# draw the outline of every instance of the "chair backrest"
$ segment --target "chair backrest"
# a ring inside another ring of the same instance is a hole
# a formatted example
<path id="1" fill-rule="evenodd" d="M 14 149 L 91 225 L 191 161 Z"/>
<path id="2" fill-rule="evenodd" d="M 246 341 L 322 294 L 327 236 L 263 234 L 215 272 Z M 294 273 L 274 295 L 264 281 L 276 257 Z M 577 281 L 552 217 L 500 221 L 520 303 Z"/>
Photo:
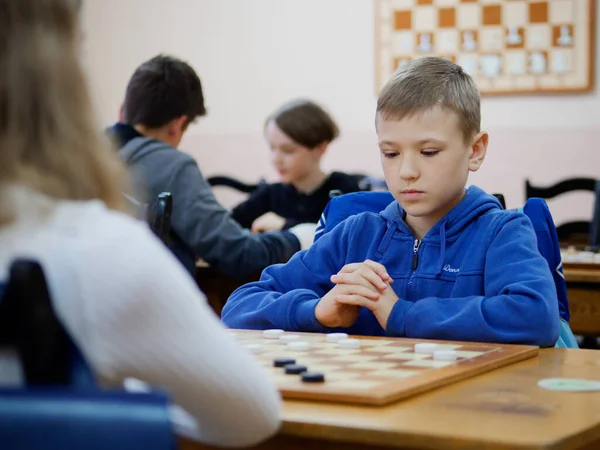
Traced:
<path id="1" fill-rule="evenodd" d="M 568 324 L 570 317 L 565 279 L 563 274 L 559 242 L 553 220 L 547 205 L 543 199 L 533 198 L 527 201 L 521 211 L 528 216 L 536 233 L 538 249 L 547 262 L 552 272 L 556 288 L 560 315 L 562 320 Z M 326 207 L 316 228 L 314 241 L 316 241 L 342 221 L 348 217 L 365 211 L 380 212 L 395 199 L 389 192 L 358 192 L 332 198 Z"/>
<path id="2" fill-rule="evenodd" d="M 27 385 L 69 385 L 86 386 L 94 383 L 92 373 L 81 354 L 74 346 L 68 334 L 55 314 L 42 268 L 37 262 L 29 260 L 17 260 L 11 265 L 9 279 L 3 290 L 0 303 L 0 347 L 12 351 L 20 363 L 23 380 Z"/>
<path id="3" fill-rule="evenodd" d="M 557 232 L 549 209 L 545 201 L 539 198 L 529 198 L 520 210 L 529 217 L 535 231 L 537 239 L 538 249 L 547 262 L 554 278 L 559 305 L 560 314 L 562 318 L 568 322 L 570 317 L 567 294 L 567 289 L 563 272 L 560 248 Z"/>
<path id="4" fill-rule="evenodd" d="M 385 179 L 376 177 L 368 176 L 361 174 L 354 174 L 352 175 L 358 183 L 359 189 L 361 191 L 387 191 L 388 189 Z"/>
<path id="5" fill-rule="evenodd" d="M 525 186 L 525 194 L 526 200 L 532 198 L 551 199 L 568 192 L 579 191 L 587 191 L 596 192 L 596 179 L 583 177 L 579 177 L 562 180 L 552 185 L 543 187 L 532 185 L 530 181 L 526 179 Z M 582 241 L 583 244 L 591 241 L 591 236 L 590 229 L 591 225 L 590 221 L 570 221 L 559 224 L 556 228 L 559 241 L 564 242 L 569 241 L 575 243 Z"/>
<path id="6" fill-rule="evenodd" d="M 262 179 L 256 184 L 244 182 L 229 176 L 218 175 L 207 178 L 207 182 L 213 187 L 220 186 L 225 186 L 234 189 L 243 193 L 251 194 L 262 185 L 267 183 L 266 180 Z M 355 179 L 359 187 L 360 191 L 387 190 L 387 186 L 385 180 L 360 174 L 351 174 L 350 176 Z M 330 197 L 345 194 L 338 190 L 334 190 L 330 192 Z"/>
<path id="7" fill-rule="evenodd" d="M 574 178 L 562 180 L 552 185 L 544 187 L 536 186 L 532 185 L 528 178 L 526 181 L 526 199 L 534 197 L 545 199 L 549 199 L 568 192 L 580 190 L 587 191 L 594 191 L 595 189 L 596 179 L 592 178 L 579 177 L 581 178 Z"/>
<path id="8" fill-rule="evenodd" d="M 351 176 L 354 177 L 358 184 L 359 190 L 360 192 L 365 191 L 387 191 L 388 189 L 385 179 L 367 176 L 360 174 L 355 174 Z M 338 189 L 329 191 L 329 199 L 345 194 L 345 193 Z"/>
<path id="9" fill-rule="evenodd" d="M 600 247 L 600 179 L 595 182 L 595 192 L 593 212 L 592 219 L 590 226 L 589 239 L 589 245 L 595 247 Z"/>
<path id="10" fill-rule="evenodd" d="M 315 242 L 323 235 L 328 232 L 340 222 L 349 217 L 366 211 L 375 212 L 380 212 L 395 199 L 389 191 L 380 191 L 378 192 L 359 192 L 333 196 L 326 206 L 320 218 L 316 228 L 314 240 Z"/>
<path id="11" fill-rule="evenodd" d="M 150 204 L 143 203 L 132 197 L 127 195 L 125 197 L 134 210 L 135 215 L 138 219 L 146 222 L 154 234 L 164 243 L 168 245 L 170 237 L 171 226 L 172 204 L 172 194 L 168 192 L 162 192 Z"/>
<path id="12" fill-rule="evenodd" d="M 0 448 L 15 450 L 44 450 L 58 447 L 62 450 L 98 450 L 102 449 L 123 450 L 142 448 L 149 450 L 174 450 L 175 442 L 167 395 L 160 391 L 132 393 L 121 390 L 105 390 L 98 387 L 90 369 L 55 313 L 42 268 L 36 261 L 18 260 L 11 265 L 8 282 L 0 286 L 0 351 L 7 357 L 7 349 L 20 361 L 22 369 L 18 380 L 4 378 L 5 373 L 0 373 Z"/>
<path id="13" fill-rule="evenodd" d="M 206 179 L 210 186 L 214 187 L 217 186 L 223 186 L 228 187 L 241 192 L 249 194 L 255 191 L 259 187 L 267 182 L 264 180 L 260 180 L 257 184 L 251 183 L 247 183 L 232 177 L 220 175 L 209 177 Z"/>
<path id="14" fill-rule="evenodd" d="M 146 219 L 151 229 L 157 237 L 159 237 L 163 243 L 168 244 L 171 230 L 172 200 L 172 195 L 168 192 L 163 192 L 157 196 L 157 197 L 153 202 L 148 205 Z"/>
<path id="15" fill-rule="evenodd" d="M 90 390 L 81 391 L 66 389 L 0 389 L 0 448 L 14 450 L 46 450 L 50 449 L 71 450 L 130 450 L 134 449 L 155 450 L 173 450 L 177 447 L 169 415 L 168 397 L 164 392 L 156 391 L 149 393 L 132 393 L 124 391 Z"/>
<path id="16" fill-rule="evenodd" d="M 503 209 L 506 209 L 506 203 L 505 198 L 503 194 L 498 193 L 496 194 L 492 194 L 500 203 Z"/>
<path id="17" fill-rule="evenodd" d="M 352 215 L 367 211 L 374 212 L 380 212 L 391 203 L 394 199 L 393 195 L 388 191 L 380 191 L 376 192 L 360 192 L 345 194 L 330 195 L 331 199 L 325 208 L 320 218 L 315 233 L 315 241 L 323 234 L 327 232 L 344 219 Z M 494 194 L 504 209 L 506 206 L 503 194 Z"/>

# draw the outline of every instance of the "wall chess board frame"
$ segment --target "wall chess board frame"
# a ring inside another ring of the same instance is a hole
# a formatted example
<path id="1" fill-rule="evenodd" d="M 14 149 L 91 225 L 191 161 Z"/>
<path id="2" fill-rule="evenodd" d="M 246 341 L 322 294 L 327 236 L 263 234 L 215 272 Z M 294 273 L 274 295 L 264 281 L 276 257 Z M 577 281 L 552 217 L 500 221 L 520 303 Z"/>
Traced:
<path id="1" fill-rule="evenodd" d="M 459 64 L 473 77 L 482 95 L 557 93 L 587 92 L 594 88 L 595 0 L 375 0 L 376 68 L 377 93 L 403 63 L 425 56 L 441 56 Z"/>

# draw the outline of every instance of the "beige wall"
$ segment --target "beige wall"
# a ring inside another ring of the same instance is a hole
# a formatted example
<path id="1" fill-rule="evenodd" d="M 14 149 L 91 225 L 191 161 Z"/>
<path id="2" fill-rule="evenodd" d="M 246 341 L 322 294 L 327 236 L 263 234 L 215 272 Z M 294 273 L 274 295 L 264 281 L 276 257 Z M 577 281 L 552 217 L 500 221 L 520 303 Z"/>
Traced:
<path id="1" fill-rule="evenodd" d="M 128 77 L 140 62 L 160 52 L 170 53 L 188 60 L 199 72 L 204 85 L 209 115 L 190 130 L 181 147 L 196 156 L 205 174 L 226 173 L 248 180 L 264 177 L 274 179 L 261 133 L 264 117 L 281 102 L 297 96 L 311 97 L 326 106 L 337 119 L 342 129 L 342 137 L 332 147 L 325 161 L 325 167 L 379 175 L 380 171 L 373 127 L 373 114 L 375 102 L 374 77 L 373 0 L 162 0 L 87 0 L 84 21 L 87 37 L 85 55 L 95 99 L 103 125 L 114 121 Z M 485 97 L 482 104 L 484 125 L 490 132 L 489 155 L 483 169 L 470 180 L 492 192 L 504 192 L 510 207 L 522 204 L 525 177 L 539 183 L 548 183 L 569 176 L 600 176 L 600 93 L 596 92 L 578 95 Z M 584 218 L 590 214 L 592 195 L 574 194 L 550 203 L 557 221 L 573 216 Z M 221 190 L 218 195 L 227 205 L 237 200 Z M 596 48 L 600 50 L 600 36 L 596 35 Z"/>

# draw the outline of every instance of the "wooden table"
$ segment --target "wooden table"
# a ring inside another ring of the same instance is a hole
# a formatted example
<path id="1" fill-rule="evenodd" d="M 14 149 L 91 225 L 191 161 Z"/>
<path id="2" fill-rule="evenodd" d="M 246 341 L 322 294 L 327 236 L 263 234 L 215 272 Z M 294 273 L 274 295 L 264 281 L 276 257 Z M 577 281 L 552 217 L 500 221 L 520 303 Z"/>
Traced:
<path id="1" fill-rule="evenodd" d="M 591 336 L 600 336 L 600 269 L 569 268 L 566 264 L 564 270 L 565 279 L 567 283 L 568 296 L 571 315 L 570 325 L 575 334 Z"/>
<path id="2" fill-rule="evenodd" d="M 309 449 L 321 450 L 412 449 L 463 449 L 520 450 L 543 449 L 562 450 L 581 449 L 585 450 L 600 449 L 600 392 L 586 393 L 553 392 L 538 388 L 537 383 L 541 378 L 562 377 L 593 379 L 600 380 L 600 352 L 591 350 L 543 349 L 537 357 L 384 407 L 371 407 L 302 401 L 285 401 L 283 409 L 283 425 L 278 435 L 253 449 L 269 450 L 274 449 L 290 450 Z M 195 450 L 212 448 L 183 440 L 181 450 Z"/>

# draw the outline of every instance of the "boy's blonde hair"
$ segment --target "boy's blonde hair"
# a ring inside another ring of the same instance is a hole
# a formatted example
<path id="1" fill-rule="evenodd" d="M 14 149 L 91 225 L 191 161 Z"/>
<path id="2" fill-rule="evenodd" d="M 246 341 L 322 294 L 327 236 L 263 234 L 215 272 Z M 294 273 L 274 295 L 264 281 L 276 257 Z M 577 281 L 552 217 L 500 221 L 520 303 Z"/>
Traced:
<path id="1" fill-rule="evenodd" d="M 106 138 L 103 138 L 93 114 L 85 77 L 79 61 L 80 32 L 78 19 L 80 0 L 0 0 L 0 119 L 0 188 L 16 184 L 27 186 L 53 198 L 72 200 L 102 199 L 111 209 L 127 209 L 123 195 L 128 185 L 124 166 Z M 14 211 L 8 211 L 7 201 L 0 198 L 0 220 L 7 221 L 14 215 Z"/>
<path id="2" fill-rule="evenodd" d="M 470 76 L 459 66 L 448 60 L 437 57 L 424 57 L 412 61 L 397 70 L 381 91 L 377 103 L 377 115 L 384 120 L 401 120 L 406 117 L 426 111 L 438 106 L 445 110 L 454 112 L 458 118 L 465 142 L 469 142 L 480 130 L 481 123 L 480 100 L 478 89 Z"/>

